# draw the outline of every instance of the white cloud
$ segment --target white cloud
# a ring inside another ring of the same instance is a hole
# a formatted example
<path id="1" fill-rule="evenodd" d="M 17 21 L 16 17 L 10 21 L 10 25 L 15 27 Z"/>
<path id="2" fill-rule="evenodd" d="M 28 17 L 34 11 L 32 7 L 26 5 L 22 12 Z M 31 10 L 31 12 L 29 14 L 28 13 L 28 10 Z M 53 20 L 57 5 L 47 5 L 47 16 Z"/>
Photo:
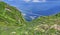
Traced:
<path id="1" fill-rule="evenodd" d="M 38 0 L 34 0 L 31 2 L 41 2 Z"/>
<path id="2" fill-rule="evenodd" d="M 30 0 L 23 0 L 26 2 L 32 1 Z"/>
<path id="3" fill-rule="evenodd" d="M 21 14 L 24 16 L 26 16 L 26 14 L 24 13 Z"/>
<path id="4" fill-rule="evenodd" d="M 34 0 L 31 2 L 45 2 L 47 0 Z"/>
<path id="5" fill-rule="evenodd" d="M 36 16 L 30 16 L 30 17 L 32 20 L 35 19 Z"/>

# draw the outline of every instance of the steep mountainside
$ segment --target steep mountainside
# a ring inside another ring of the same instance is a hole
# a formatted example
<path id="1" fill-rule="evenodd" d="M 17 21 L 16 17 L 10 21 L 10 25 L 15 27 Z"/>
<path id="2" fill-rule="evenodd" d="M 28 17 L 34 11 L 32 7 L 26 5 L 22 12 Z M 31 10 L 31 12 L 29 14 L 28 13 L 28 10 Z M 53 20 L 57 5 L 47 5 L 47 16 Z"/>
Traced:
<path id="1" fill-rule="evenodd" d="M 42 16 L 36 19 L 31 21 L 32 22 L 27 22 L 22 15 L 21 12 L 14 7 L 7 4 L 3 2 L 0 2 L 0 35 L 60 35 L 60 13 L 55 15 L 49 16 Z"/>

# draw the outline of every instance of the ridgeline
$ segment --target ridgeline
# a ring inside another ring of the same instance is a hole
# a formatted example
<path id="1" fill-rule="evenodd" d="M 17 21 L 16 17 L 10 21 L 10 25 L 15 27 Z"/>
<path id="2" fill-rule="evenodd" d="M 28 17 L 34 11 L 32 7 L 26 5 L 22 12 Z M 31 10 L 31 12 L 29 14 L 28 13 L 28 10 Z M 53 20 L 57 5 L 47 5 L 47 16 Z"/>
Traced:
<path id="1" fill-rule="evenodd" d="M 27 22 L 24 18 L 20 11 L 15 7 L 11 6 L 4 2 L 0 2 L 0 35 L 60 35 L 60 13 L 55 15 L 49 16 L 44 16 L 38 17 L 37 19 L 30 21 L 32 22 Z"/>

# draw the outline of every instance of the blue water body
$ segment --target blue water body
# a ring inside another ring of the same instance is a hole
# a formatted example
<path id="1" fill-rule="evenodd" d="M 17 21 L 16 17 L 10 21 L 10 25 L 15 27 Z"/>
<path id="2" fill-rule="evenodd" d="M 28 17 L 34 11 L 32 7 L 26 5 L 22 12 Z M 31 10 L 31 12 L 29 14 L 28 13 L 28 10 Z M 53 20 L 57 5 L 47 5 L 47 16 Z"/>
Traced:
<path id="1" fill-rule="evenodd" d="M 22 12 L 22 14 L 24 14 L 25 19 L 29 21 L 30 21 L 40 16 L 47 16 L 56 14 L 60 12 L 60 0 L 37 0 L 39 1 L 35 0 L 2 0 L 12 6 L 14 6 Z"/>

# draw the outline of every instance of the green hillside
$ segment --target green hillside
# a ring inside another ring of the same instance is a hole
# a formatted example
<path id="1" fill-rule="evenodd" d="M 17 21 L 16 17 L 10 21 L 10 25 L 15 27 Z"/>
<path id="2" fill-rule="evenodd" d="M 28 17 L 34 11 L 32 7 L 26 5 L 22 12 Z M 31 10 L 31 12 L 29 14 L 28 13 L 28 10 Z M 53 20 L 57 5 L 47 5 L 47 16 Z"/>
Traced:
<path id="1" fill-rule="evenodd" d="M 20 11 L 15 7 L 9 5 L 4 2 L 0 2 L 0 35 L 60 35 L 60 13 L 55 15 L 49 16 L 44 16 L 38 17 L 37 19 L 30 21 L 32 22 L 27 22 L 24 18 Z"/>

